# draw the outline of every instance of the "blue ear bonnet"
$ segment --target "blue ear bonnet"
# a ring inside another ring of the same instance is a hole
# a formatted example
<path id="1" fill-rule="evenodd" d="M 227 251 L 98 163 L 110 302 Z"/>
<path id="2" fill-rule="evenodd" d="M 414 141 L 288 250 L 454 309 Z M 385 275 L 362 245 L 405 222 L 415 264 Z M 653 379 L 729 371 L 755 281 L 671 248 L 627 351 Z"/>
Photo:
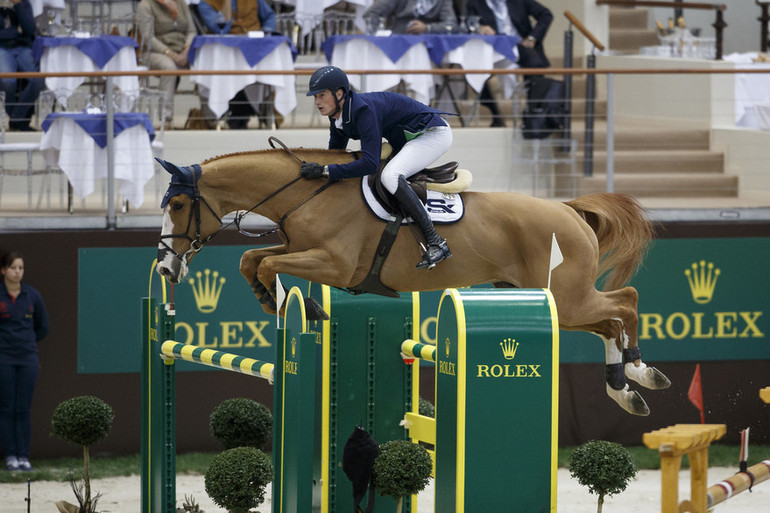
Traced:
<path id="1" fill-rule="evenodd" d="M 172 176 L 170 185 L 162 199 L 160 207 L 164 209 L 171 197 L 181 194 L 186 194 L 192 199 L 194 196 L 194 192 L 197 188 L 197 183 L 201 175 L 201 170 L 200 166 L 196 164 L 191 166 L 179 167 L 172 163 L 156 158 L 163 168 L 167 170 Z"/>

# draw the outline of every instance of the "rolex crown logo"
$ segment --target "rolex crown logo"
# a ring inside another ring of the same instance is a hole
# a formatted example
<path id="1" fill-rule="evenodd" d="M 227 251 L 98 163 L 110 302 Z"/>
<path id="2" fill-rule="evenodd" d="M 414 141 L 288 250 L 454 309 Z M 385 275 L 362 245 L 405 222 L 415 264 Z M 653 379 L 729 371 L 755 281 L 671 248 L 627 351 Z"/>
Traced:
<path id="1" fill-rule="evenodd" d="M 450 339 L 448 338 L 446 338 L 444 343 L 445 345 L 445 355 L 448 357 L 450 354 Z"/>
<path id="2" fill-rule="evenodd" d="M 690 269 L 683 271 L 687 277 L 693 299 L 697 304 L 705 304 L 711 302 L 718 277 L 721 273 L 720 269 L 714 267 L 713 261 L 706 264 L 706 262 L 702 260 L 697 263 L 693 262 Z"/>
<path id="3" fill-rule="evenodd" d="M 290 341 L 291 347 L 291 357 L 294 358 L 296 357 L 296 350 L 297 342 L 296 338 L 292 338 L 291 343 Z"/>
<path id="4" fill-rule="evenodd" d="M 519 344 L 515 339 L 509 338 L 505 338 L 500 344 L 502 349 L 503 355 L 506 360 L 514 360 Z"/>
<path id="5" fill-rule="evenodd" d="M 193 291 L 194 297 L 198 310 L 203 313 L 210 313 L 216 310 L 220 295 L 224 284 L 226 280 L 224 277 L 219 277 L 218 271 L 212 271 L 207 269 L 202 273 L 198 271 L 195 278 L 189 278 L 188 281 Z"/>

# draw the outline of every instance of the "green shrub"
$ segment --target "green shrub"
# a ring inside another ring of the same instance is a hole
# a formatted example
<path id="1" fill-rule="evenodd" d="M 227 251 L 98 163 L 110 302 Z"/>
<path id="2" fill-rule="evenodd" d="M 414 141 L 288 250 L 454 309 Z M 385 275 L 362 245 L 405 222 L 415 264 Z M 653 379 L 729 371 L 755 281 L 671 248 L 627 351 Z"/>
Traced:
<path id="1" fill-rule="evenodd" d="M 590 493 L 599 495 L 597 512 L 601 513 L 605 495 L 611 496 L 621 492 L 626 489 L 628 481 L 636 475 L 637 471 L 630 453 L 619 444 L 605 441 L 594 440 L 581 445 L 574 450 L 570 456 L 569 469 L 572 477 L 577 479 L 580 484 L 588 487 Z"/>
<path id="2" fill-rule="evenodd" d="M 114 417 L 113 409 L 100 399 L 92 396 L 80 396 L 62 402 L 56 408 L 52 417 L 52 430 L 53 434 L 73 443 L 83 446 L 89 446 L 106 437 L 109 433 Z"/>
<path id="3" fill-rule="evenodd" d="M 419 401 L 418 412 L 419 414 L 427 417 L 434 418 L 435 416 L 435 408 L 433 404 L 429 401 L 421 397 L 420 396 Z"/>
<path id="4" fill-rule="evenodd" d="M 267 407 L 250 399 L 244 398 L 232 398 L 224 401 L 214 409 L 210 417 L 210 433 L 228 449 L 239 447 L 253 447 L 261 450 L 272 436 L 272 414 Z"/>
<path id="5" fill-rule="evenodd" d="M 75 482 L 74 476 L 70 475 L 70 484 L 80 505 L 79 512 L 84 513 L 92 513 L 96 511 L 96 504 L 99 494 L 92 498 L 90 483 L 90 463 L 89 446 L 106 437 L 109 433 L 114 417 L 113 409 L 102 400 L 92 396 L 80 396 L 62 402 L 56 408 L 52 417 L 52 433 L 68 441 L 82 446 L 83 458 L 83 470 L 82 485 Z"/>
<path id="6" fill-rule="evenodd" d="M 380 453 L 375 460 L 373 469 L 375 486 L 380 495 L 391 496 L 399 500 L 407 496 L 418 493 L 428 484 L 432 468 L 432 462 L 430 456 L 424 447 L 406 440 L 395 440 L 380 445 Z"/>
<path id="7" fill-rule="evenodd" d="M 227 509 L 232 513 L 245 513 L 262 503 L 265 498 L 265 487 L 272 481 L 273 469 L 269 457 L 259 450 L 253 447 L 239 447 L 224 451 L 215 457 L 204 476 L 205 491 L 216 505 Z"/>

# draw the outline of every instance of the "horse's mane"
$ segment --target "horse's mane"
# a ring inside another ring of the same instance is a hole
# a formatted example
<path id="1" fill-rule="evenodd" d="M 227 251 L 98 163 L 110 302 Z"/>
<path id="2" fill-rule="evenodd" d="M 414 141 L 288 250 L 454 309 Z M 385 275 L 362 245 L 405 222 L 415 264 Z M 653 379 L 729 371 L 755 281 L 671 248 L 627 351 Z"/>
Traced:
<path id="1" fill-rule="evenodd" d="M 270 149 L 253 150 L 249 150 L 220 155 L 206 159 L 200 164 L 202 165 L 211 163 L 226 158 L 238 156 L 247 156 L 263 154 L 287 153 L 283 148 L 268 148 Z M 328 154 L 337 154 L 341 155 L 351 153 L 345 149 L 301 148 L 290 148 L 291 151 L 295 153 L 314 152 L 328 152 Z"/>

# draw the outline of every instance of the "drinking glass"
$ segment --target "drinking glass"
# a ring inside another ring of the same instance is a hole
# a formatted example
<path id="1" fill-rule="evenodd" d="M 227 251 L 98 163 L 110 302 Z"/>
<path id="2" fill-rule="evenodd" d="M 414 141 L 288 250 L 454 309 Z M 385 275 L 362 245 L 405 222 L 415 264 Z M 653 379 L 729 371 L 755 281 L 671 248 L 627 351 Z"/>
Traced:
<path id="1" fill-rule="evenodd" d="M 472 15 L 467 17 L 467 28 L 469 33 L 475 34 L 479 32 L 481 26 L 480 21 L 480 16 L 476 15 Z"/>

